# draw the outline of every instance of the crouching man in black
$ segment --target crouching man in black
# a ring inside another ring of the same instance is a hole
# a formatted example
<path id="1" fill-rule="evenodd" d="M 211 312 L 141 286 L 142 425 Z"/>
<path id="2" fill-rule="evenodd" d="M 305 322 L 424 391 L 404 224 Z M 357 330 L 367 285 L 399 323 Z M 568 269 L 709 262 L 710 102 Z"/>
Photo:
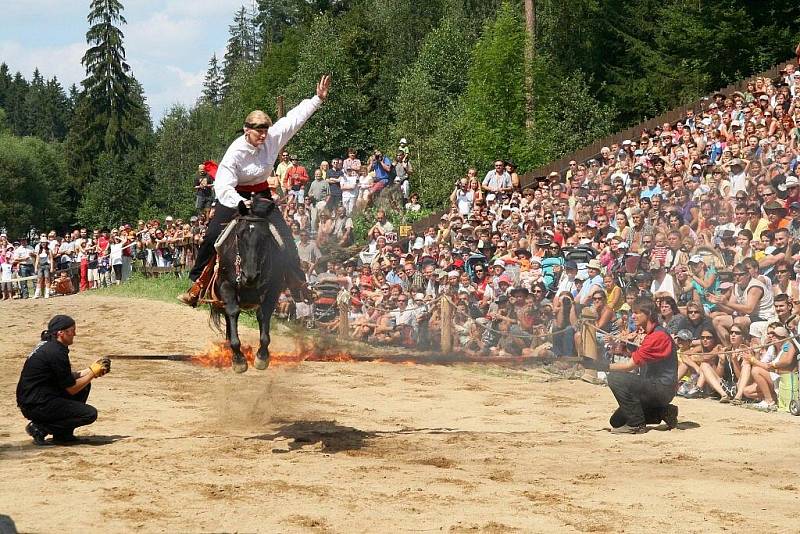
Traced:
<path id="1" fill-rule="evenodd" d="M 98 360 L 88 368 L 78 371 L 72 371 L 69 355 L 69 346 L 73 344 L 76 333 L 76 323 L 70 316 L 56 315 L 49 321 L 47 330 L 41 333 L 41 341 L 25 361 L 16 390 L 17 403 L 24 417 L 30 421 L 25 430 L 37 445 L 46 445 L 46 435 L 53 434 L 53 444 L 70 444 L 78 441 L 73 433 L 75 428 L 93 423 L 97 418 L 97 411 L 93 406 L 86 404 L 89 394 L 91 381 L 110 372 L 111 361 L 106 358 Z"/>
<path id="2" fill-rule="evenodd" d="M 613 433 L 634 434 L 646 432 L 646 424 L 660 424 L 663 420 L 671 430 L 677 425 L 678 408 L 670 403 L 676 393 L 677 377 L 677 355 L 676 344 L 666 330 L 659 326 L 659 312 L 654 302 L 647 297 L 639 297 L 632 307 L 635 326 L 646 334 L 640 346 L 631 352 L 631 361 L 613 363 L 585 358 L 584 366 L 607 372 L 608 385 L 620 406 L 610 418 Z M 630 372 L 638 368 L 639 374 Z"/>

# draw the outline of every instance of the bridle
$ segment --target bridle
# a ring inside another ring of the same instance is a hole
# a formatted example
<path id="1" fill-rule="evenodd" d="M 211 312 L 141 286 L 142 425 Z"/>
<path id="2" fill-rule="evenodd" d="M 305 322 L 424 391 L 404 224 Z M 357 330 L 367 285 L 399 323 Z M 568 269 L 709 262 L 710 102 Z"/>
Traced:
<path id="1" fill-rule="evenodd" d="M 242 271 L 241 267 L 242 259 L 240 252 L 239 239 L 239 233 L 236 231 L 234 238 L 235 257 L 234 260 L 234 270 L 236 286 L 241 288 Z M 255 223 L 268 223 L 268 219 L 250 215 L 238 216 L 238 220 L 246 223 L 253 227 Z"/>

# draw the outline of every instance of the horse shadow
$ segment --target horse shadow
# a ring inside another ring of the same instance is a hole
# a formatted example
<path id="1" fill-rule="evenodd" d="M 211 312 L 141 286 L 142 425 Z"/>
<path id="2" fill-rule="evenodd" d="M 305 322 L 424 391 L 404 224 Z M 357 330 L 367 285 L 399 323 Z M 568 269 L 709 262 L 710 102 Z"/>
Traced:
<path id="1" fill-rule="evenodd" d="M 293 440 L 288 444 L 288 450 L 277 449 L 273 452 L 288 452 L 319 443 L 322 447 L 322 452 L 333 453 L 360 449 L 366 445 L 367 441 L 375 437 L 377 433 L 360 430 L 353 427 L 340 425 L 333 421 L 297 421 L 281 425 L 275 432 L 248 437 L 244 439 L 255 439 L 267 441 L 273 441 L 279 439 Z"/>

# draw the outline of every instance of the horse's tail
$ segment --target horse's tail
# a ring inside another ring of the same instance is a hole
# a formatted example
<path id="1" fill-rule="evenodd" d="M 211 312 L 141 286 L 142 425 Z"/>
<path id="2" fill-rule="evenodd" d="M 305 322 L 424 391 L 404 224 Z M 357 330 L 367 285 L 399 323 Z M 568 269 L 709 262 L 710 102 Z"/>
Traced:
<path id="1" fill-rule="evenodd" d="M 209 322 L 214 329 L 221 333 L 224 333 L 223 327 L 224 313 L 224 309 L 212 305 L 209 306 L 210 310 Z"/>

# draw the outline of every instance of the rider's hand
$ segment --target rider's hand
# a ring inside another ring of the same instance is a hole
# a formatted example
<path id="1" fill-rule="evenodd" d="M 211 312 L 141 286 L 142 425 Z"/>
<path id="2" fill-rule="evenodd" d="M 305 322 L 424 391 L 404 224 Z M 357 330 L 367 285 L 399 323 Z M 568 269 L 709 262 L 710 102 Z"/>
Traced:
<path id="1" fill-rule="evenodd" d="M 331 82 L 331 77 L 328 75 L 323 75 L 317 85 L 316 90 L 316 94 L 323 102 L 327 99 L 330 86 Z"/>

